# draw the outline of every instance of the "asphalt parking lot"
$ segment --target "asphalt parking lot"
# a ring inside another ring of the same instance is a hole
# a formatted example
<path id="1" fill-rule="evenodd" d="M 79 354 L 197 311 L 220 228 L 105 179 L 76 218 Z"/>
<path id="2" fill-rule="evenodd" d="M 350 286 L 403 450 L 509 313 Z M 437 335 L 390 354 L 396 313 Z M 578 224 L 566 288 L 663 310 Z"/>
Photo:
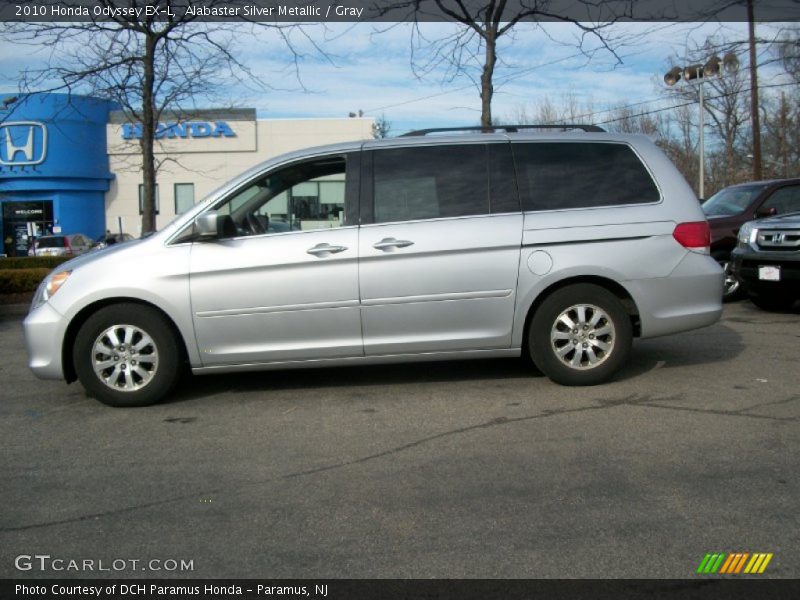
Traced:
<path id="1" fill-rule="evenodd" d="M 168 403 L 144 409 L 110 409 L 85 396 L 80 385 L 37 381 L 26 367 L 19 311 L 0 306 L 0 441 L 0 577 L 293 577 L 342 578 L 692 577 L 706 552 L 774 552 L 764 577 L 800 577 L 800 367 L 800 311 L 771 315 L 745 301 L 726 307 L 722 321 L 704 330 L 635 343 L 632 361 L 615 381 L 597 388 L 557 387 L 516 359 L 247 374 L 190 378 Z M 65 560 L 126 561 L 124 569 L 105 572 L 18 570 L 14 562 L 19 555 L 45 555 Z M 192 571 L 141 570 L 152 560 L 192 561 Z"/>

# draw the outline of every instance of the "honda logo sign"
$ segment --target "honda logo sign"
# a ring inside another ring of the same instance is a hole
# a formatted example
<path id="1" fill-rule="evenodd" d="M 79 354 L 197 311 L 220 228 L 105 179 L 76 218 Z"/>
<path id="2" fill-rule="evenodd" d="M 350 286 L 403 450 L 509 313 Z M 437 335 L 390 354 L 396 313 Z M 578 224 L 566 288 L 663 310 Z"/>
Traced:
<path id="1" fill-rule="evenodd" d="M 17 122 L 9 122 L 0 124 L 0 165 L 9 166 L 27 166 L 40 164 L 45 161 L 47 150 L 47 129 L 43 123 L 29 121 L 21 121 Z"/>

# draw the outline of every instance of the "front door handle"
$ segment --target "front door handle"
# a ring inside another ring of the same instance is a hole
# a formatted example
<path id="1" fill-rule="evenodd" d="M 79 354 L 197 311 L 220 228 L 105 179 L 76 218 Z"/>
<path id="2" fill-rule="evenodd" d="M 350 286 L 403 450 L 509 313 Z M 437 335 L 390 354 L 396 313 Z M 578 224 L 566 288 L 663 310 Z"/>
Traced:
<path id="1" fill-rule="evenodd" d="M 407 247 L 413 245 L 413 241 L 403 240 L 398 240 L 394 238 L 384 238 L 384 239 L 372 245 L 374 248 L 382 250 L 389 251 L 395 248 L 402 248 Z"/>
<path id="2" fill-rule="evenodd" d="M 344 251 L 348 249 L 348 248 L 344 246 L 332 245 L 325 243 L 320 243 L 313 247 L 308 249 L 306 253 L 319 257 L 324 257 L 333 254 L 339 253 Z"/>

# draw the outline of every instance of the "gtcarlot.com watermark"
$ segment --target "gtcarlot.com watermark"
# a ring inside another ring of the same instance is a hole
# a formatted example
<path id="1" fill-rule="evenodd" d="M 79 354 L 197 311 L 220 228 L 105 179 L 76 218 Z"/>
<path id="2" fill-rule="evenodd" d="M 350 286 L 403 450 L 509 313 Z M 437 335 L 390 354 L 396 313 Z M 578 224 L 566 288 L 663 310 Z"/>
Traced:
<path id="1" fill-rule="evenodd" d="M 43 554 L 28 555 L 24 554 L 16 557 L 14 561 L 15 568 L 19 571 L 54 572 L 138 572 L 144 571 L 157 572 L 185 572 L 194 571 L 194 561 L 182 559 L 146 559 L 124 558 L 105 559 L 85 558 L 80 559 L 59 557 Z"/>

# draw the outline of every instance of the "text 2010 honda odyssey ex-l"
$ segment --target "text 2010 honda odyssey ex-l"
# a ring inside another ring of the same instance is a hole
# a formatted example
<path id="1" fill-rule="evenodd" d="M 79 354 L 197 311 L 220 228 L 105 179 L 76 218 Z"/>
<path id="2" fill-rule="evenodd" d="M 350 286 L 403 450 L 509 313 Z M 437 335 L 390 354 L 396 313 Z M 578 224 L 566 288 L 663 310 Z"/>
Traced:
<path id="1" fill-rule="evenodd" d="M 281 156 L 245 173 L 151 237 L 74 259 L 57 268 L 40 286 L 24 324 L 31 369 L 41 378 L 79 379 L 90 394 L 110 405 L 129 406 L 155 403 L 169 392 L 187 362 L 194 373 L 521 355 L 526 352 L 551 380 L 565 385 L 592 385 L 608 380 L 627 360 L 633 337 L 654 337 L 709 325 L 720 317 L 723 274 L 709 254 L 709 228 L 695 196 L 671 162 L 646 137 L 608 134 L 588 126 L 587 131 L 547 132 L 543 130 L 412 136 L 315 148 Z"/>

